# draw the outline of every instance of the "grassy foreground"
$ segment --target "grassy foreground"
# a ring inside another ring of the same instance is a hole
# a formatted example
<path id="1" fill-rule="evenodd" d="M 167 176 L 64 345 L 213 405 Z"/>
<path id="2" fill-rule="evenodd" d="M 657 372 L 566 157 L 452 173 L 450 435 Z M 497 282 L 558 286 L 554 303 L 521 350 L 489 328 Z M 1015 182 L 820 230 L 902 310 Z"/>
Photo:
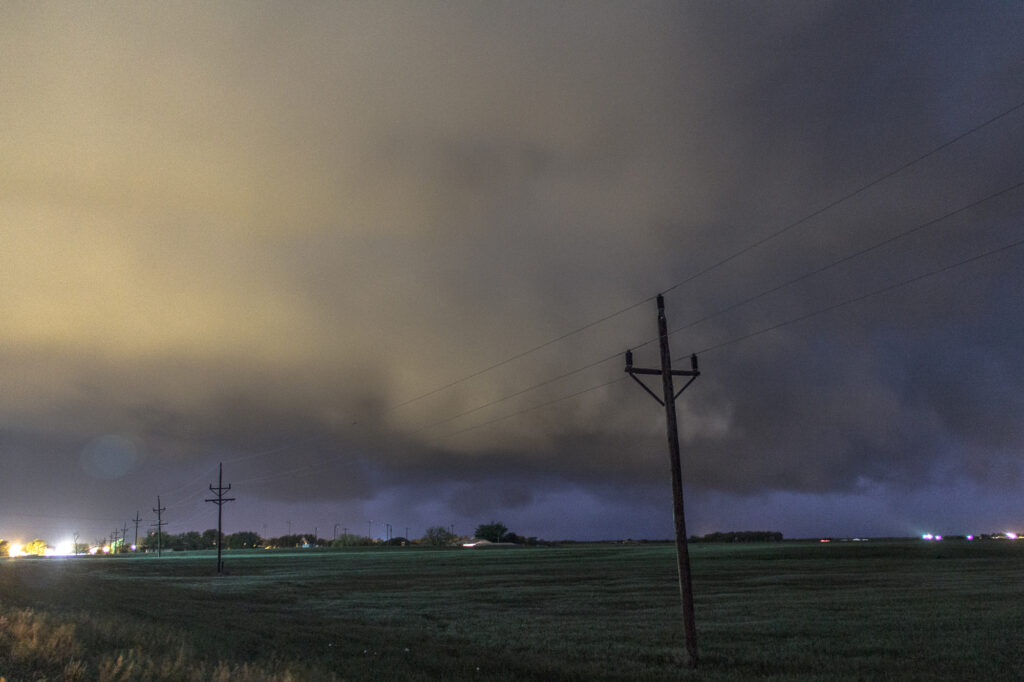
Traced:
<path id="1" fill-rule="evenodd" d="M 211 575 L 216 560 L 209 554 L 78 559 L 0 560 L 0 674 L 8 682 L 27 680 L 389 680 L 396 679 L 553 680 L 678 679 L 709 680 L 919 680 L 1024 679 L 1024 541 L 977 543 L 787 543 L 775 545 L 696 545 L 691 547 L 701 660 L 698 671 L 679 670 L 676 660 L 683 643 L 673 546 L 589 546 L 488 551 L 393 549 L 313 553 L 237 552 L 226 556 L 230 576 Z"/>

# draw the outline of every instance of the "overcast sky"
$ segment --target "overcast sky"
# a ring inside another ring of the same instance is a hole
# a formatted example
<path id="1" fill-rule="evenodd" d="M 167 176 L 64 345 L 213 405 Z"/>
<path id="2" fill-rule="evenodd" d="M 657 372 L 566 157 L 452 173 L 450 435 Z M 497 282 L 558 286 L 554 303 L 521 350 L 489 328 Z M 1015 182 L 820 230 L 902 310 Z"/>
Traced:
<path id="1" fill-rule="evenodd" d="M 225 531 L 349 533 L 421 536 L 427 526 L 453 524 L 461 535 L 495 519 L 521 535 L 549 538 L 668 538 L 673 532 L 663 409 L 623 373 L 622 351 L 633 347 L 638 367 L 658 364 L 654 295 L 665 291 L 674 358 L 699 352 L 703 374 L 679 399 L 688 531 L 777 530 L 789 537 L 984 532 L 1024 527 L 1024 244 L 1024 99 L 1024 5 L 1008 2 L 587 2 L 164 3 L 3 3 L 0 16 L 0 538 L 99 539 L 140 512 L 146 528 L 160 497 L 170 533 L 216 526 L 216 507 L 204 502 L 221 461 L 236 501 L 224 507 Z"/>

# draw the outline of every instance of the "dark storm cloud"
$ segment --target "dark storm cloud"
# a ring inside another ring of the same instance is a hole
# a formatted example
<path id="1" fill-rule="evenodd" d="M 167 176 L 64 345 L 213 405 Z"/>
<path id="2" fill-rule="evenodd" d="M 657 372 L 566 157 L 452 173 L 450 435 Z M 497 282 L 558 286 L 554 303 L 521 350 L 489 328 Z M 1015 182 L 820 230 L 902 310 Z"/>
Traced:
<path id="1" fill-rule="evenodd" d="M 464 518 L 514 513 L 533 523 L 564 493 L 571 527 L 585 535 L 596 504 L 649 516 L 649 500 L 665 493 L 665 439 L 660 408 L 629 381 L 552 402 L 623 376 L 619 358 L 503 401 L 541 382 L 638 346 L 655 334 L 653 302 L 425 398 L 410 400 L 665 290 L 1020 101 L 1018 8 L 991 4 L 447 4 L 238 8 L 126 6 L 95 12 L 53 5 L 6 7 L 0 93 L 8 103 L 0 206 L 5 248 L 0 256 L 0 364 L 11 388 L 0 397 L 6 512 L 53 503 L 64 515 L 118 516 L 124 501 L 97 493 L 113 480 L 143 499 L 201 480 L 221 460 L 246 492 L 275 505 L 375 503 Z M 677 356 L 701 349 L 704 374 L 680 402 L 688 487 L 742 501 L 776 489 L 809 495 L 943 485 L 959 476 L 1002 487 L 1019 475 L 1011 454 L 1020 449 L 1021 258 L 1012 251 L 735 344 L 720 344 L 1003 245 L 1020 236 L 1021 193 L 1005 195 L 722 315 L 719 311 L 1022 180 L 1022 114 L 1017 112 L 823 214 L 667 293 L 671 327 L 715 316 L 672 337 Z M 650 345 L 637 348 L 638 364 L 655 365 L 658 355 Z"/>

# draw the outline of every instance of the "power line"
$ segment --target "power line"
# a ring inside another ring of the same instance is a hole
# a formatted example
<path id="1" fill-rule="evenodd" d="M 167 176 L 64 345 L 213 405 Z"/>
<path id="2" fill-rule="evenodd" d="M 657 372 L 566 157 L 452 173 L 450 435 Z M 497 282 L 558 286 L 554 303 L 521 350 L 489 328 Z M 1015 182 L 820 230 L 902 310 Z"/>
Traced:
<path id="1" fill-rule="evenodd" d="M 1024 244 L 1024 238 L 948 265 L 848 299 L 758 330 L 705 348 L 696 352 L 698 355 L 714 351 L 729 345 L 735 344 L 798 322 L 833 311 L 839 308 L 868 299 L 949 271 L 991 256 L 1011 250 L 1016 247 Z"/>
<path id="2" fill-rule="evenodd" d="M 926 152 L 880 175 L 833 201 L 747 245 L 698 272 L 665 288 L 664 293 L 670 292 L 703 276 L 750 252 L 895 176 L 979 131 L 1024 108 L 1022 101 L 949 139 Z M 451 388 L 606 322 L 653 300 L 652 295 L 542 343 L 388 408 L 387 411 L 393 411 Z M 847 256 L 783 284 L 755 295 L 710 315 L 673 330 L 673 334 L 754 301 L 817 274 L 986 201 L 1019 188 L 1022 182 L 1001 191 L 858 252 Z M 411 433 L 418 433 L 455 420 L 610 361 L 619 355 L 615 353 L 584 366 L 476 407 L 446 419 L 421 426 Z M 445 438 L 566 399 L 615 383 L 621 378 L 573 394 L 450 434 Z M 321 468 L 335 458 L 329 457 L 323 463 L 292 470 L 288 472 L 246 479 L 250 481 L 267 480 L 298 471 Z M 297 445 L 291 444 L 259 453 L 237 457 L 229 461 L 251 459 L 291 449 Z M 303 444 L 328 437 L 323 435 L 306 439 Z M 656 339 L 651 339 L 633 348 L 651 343 Z"/>
<path id="3" fill-rule="evenodd" d="M 903 238 L 927 228 L 932 227 L 950 218 L 979 206 L 991 200 L 1024 187 L 1024 182 L 1019 182 L 962 207 L 950 211 L 941 216 L 915 226 L 858 251 L 835 260 L 827 264 L 737 302 L 717 311 L 672 330 L 671 335 L 690 328 L 748 304 L 819 274 L 897 241 Z M 634 349 L 651 343 L 657 339 L 650 339 Z"/>
<path id="4" fill-rule="evenodd" d="M 918 225 L 786 282 L 766 290 L 670 332 L 673 334 L 730 311 L 865 254 L 1001 196 L 1024 187 L 1024 182 L 1020 182 Z M 940 269 L 932 271 L 782 322 L 701 350 L 698 354 L 709 352 L 830 311 L 947 271 L 1014 247 L 1022 242 L 1015 243 L 966 259 Z M 618 358 L 619 352 L 575 369 L 447 418 L 422 426 L 411 433 L 419 433 L 469 415 Z M 620 377 L 608 381 L 443 435 L 431 440 L 443 440 L 539 409 L 610 386 L 624 379 Z M 262 482 L 294 474 L 308 474 L 330 465 L 337 458 L 332 455 L 320 461 L 285 471 L 246 479 L 240 482 Z M 651 342 L 647 341 L 633 348 L 638 348 Z M 677 361 L 686 358 L 682 355 Z"/>
<path id="5" fill-rule="evenodd" d="M 651 296 L 575 329 L 560 336 L 521 352 L 515 355 L 440 387 L 391 407 L 389 411 L 395 410 L 455 386 L 540 350 L 621 315 L 655 299 Z"/>
<path id="6" fill-rule="evenodd" d="M 951 264 L 845 300 L 828 306 L 713 345 L 694 352 L 700 355 L 779 329 L 872 297 L 884 294 L 919 281 L 942 274 L 985 258 L 1005 252 L 1024 244 L 1024 238 L 1011 243 L 959 261 Z M 547 407 L 612 385 L 624 381 L 625 376 L 614 379 L 495 418 L 436 438 L 433 440 L 446 440 L 470 431 L 476 430 L 529 412 Z M 672 360 L 681 361 L 695 353 L 688 353 Z"/>
<path id="7" fill-rule="evenodd" d="M 976 132 L 1024 107 L 1024 102 L 1021 102 L 939 145 L 931 150 L 876 178 L 798 220 L 788 224 L 691 276 L 665 289 L 666 293 L 692 281 L 773 240 L 792 229 L 820 215 L 877 185 L 897 175 L 907 169 L 949 147 Z"/>
<path id="8" fill-rule="evenodd" d="M 795 221 L 789 223 L 690 276 L 667 287 L 664 292 L 672 291 L 701 277 L 752 251 L 893 177 L 992 124 L 1024 108 L 1024 102 L 1020 102 L 959 134 L 926 152 L 877 177 Z M 730 311 L 874 250 L 894 241 L 1001 195 L 1020 188 L 1024 183 L 1019 183 L 1007 188 L 850 255 L 844 257 L 794 279 L 731 305 L 710 315 L 673 330 L 673 334 Z M 617 310 L 602 317 L 514 355 L 388 408 L 393 411 L 458 385 L 599 325 L 653 300 L 651 296 Z M 445 419 L 419 427 L 411 433 L 419 433 L 468 415 L 605 363 L 619 356 L 618 352 L 586 365 Z M 620 378 L 465 429 L 448 434 L 446 438 L 595 390 L 619 382 Z M 251 478 L 246 481 L 258 481 L 272 479 L 295 472 L 319 469 L 334 460 L 333 456 L 322 463 L 298 468 L 283 473 Z M 258 453 L 238 457 L 228 461 L 245 460 L 292 449 L 295 443 Z M 807 318 L 805 316 L 771 327 L 773 329 Z M 324 439 L 325 435 L 305 439 L 304 443 Z M 651 339 L 632 348 L 638 348 L 655 341 Z M 902 286 L 917 280 L 909 280 L 892 288 Z M 754 336 L 771 330 L 755 331 Z M 822 314 L 826 309 L 809 315 Z"/>
<path id="9" fill-rule="evenodd" d="M 411 432 L 413 434 L 428 430 L 500 403 L 511 399 L 592 368 L 608 362 L 619 357 L 622 353 L 616 353 L 578 368 L 543 381 L 498 399 L 493 400 L 451 417 L 425 425 Z"/>
<path id="10" fill-rule="evenodd" d="M 755 301 L 881 248 L 927 228 L 932 227 L 950 218 L 975 208 L 989 201 L 1024 187 L 1024 180 L 961 207 L 951 210 L 940 216 L 914 226 L 857 251 L 832 261 L 827 264 L 732 304 L 724 308 L 687 323 L 671 331 L 671 335 L 705 322 Z M 484 409 L 498 404 L 618 358 L 622 354 L 617 352 L 578 368 L 561 374 L 502 397 L 484 403 L 450 417 L 421 426 L 410 433 L 412 435 L 446 424 Z M 631 347 L 632 351 L 658 340 L 653 338 Z"/>
<path id="11" fill-rule="evenodd" d="M 665 288 L 662 293 L 668 293 L 705 275 L 750 252 L 876 186 L 994 123 L 1024 108 L 1024 100 L 940 144 L 928 151 L 878 176 L 864 184 L 795 221 L 791 222 L 688 277 Z M 393 411 L 463 383 L 610 320 L 653 300 L 651 296 L 610 313 L 600 318 L 526 350 L 388 408 L 388 412 Z"/>

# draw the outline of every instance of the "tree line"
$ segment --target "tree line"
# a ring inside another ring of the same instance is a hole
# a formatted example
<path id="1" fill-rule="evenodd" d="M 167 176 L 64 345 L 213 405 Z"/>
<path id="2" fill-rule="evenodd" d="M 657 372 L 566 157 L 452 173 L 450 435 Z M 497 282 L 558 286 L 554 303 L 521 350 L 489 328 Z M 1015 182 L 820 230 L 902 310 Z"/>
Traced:
<path id="1" fill-rule="evenodd" d="M 780 542 L 784 539 L 782 532 L 768 531 L 733 531 L 731 532 L 716 532 L 699 536 L 690 536 L 689 542 L 728 543 L 775 542 Z"/>
<path id="2" fill-rule="evenodd" d="M 289 534 L 265 539 L 252 530 L 220 535 L 222 546 L 227 549 L 274 548 L 306 548 L 329 547 L 334 548 L 387 545 L 401 546 L 415 544 L 441 547 L 455 545 L 465 539 L 454 533 L 452 527 L 430 526 L 420 539 L 412 540 L 402 537 L 395 537 L 382 541 L 374 538 L 352 534 L 343 534 L 332 539 L 318 537 L 312 534 Z M 216 549 L 218 542 L 218 530 L 208 529 L 202 532 L 188 531 L 176 534 L 152 531 L 139 541 L 136 551 L 190 551 Z M 477 539 L 498 543 L 510 543 L 526 545 L 537 545 L 540 541 L 535 537 L 524 537 L 510 531 L 503 523 L 493 521 L 477 526 L 473 536 Z M 96 547 L 108 547 L 111 553 L 118 554 L 132 551 L 127 540 L 121 538 L 109 546 L 104 539 L 96 540 Z M 47 544 L 39 538 L 23 547 L 24 552 L 42 554 Z M 91 549 L 85 544 L 76 544 L 74 550 L 76 554 L 87 554 Z M 7 542 L 0 539 L 0 556 L 7 556 Z"/>

